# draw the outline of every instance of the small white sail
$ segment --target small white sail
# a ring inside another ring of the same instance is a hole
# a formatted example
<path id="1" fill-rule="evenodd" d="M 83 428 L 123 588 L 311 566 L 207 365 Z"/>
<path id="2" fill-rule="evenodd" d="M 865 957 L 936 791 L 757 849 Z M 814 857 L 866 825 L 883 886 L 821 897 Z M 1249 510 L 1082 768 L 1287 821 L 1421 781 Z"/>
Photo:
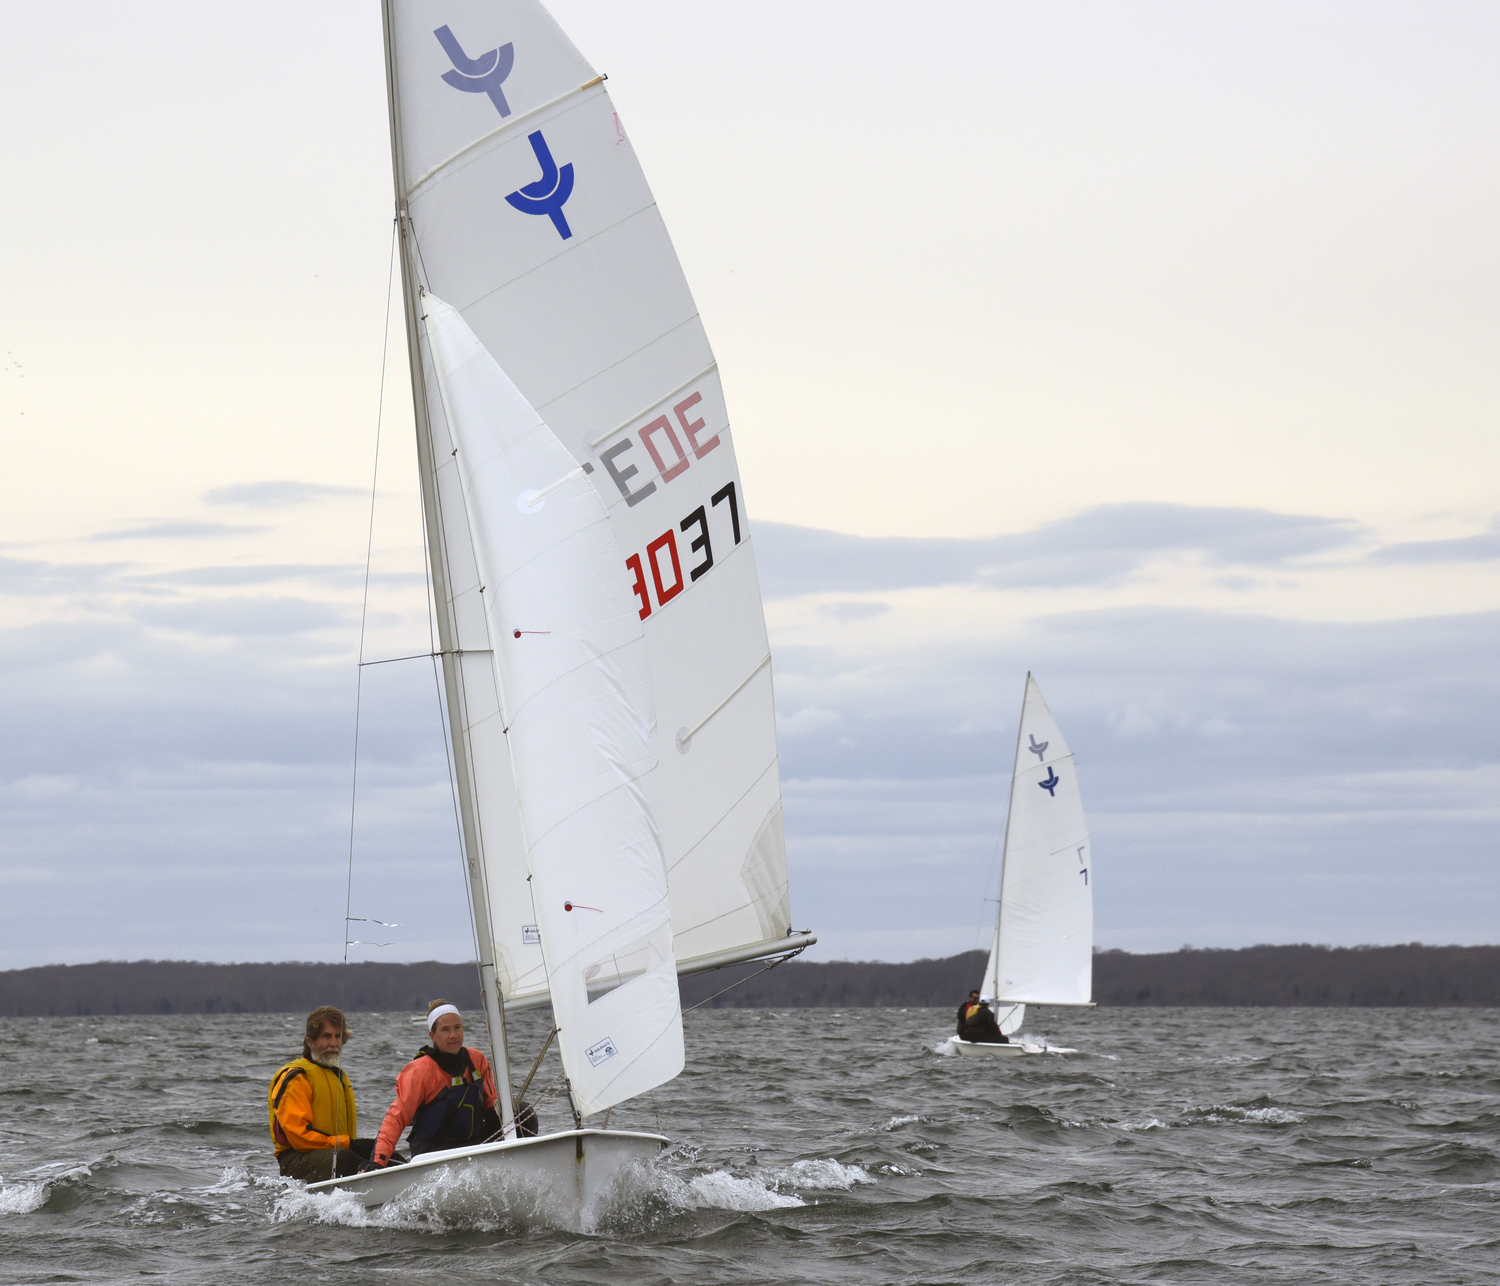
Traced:
<path id="1" fill-rule="evenodd" d="M 666 860 L 679 972 L 762 956 L 807 940 L 792 936 L 768 641 L 733 442 L 714 357 L 664 223 L 602 80 L 536 0 L 387 0 L 398 196 L 409 263 L 425 289 L 450 302 L 588 477 L 606 508 L 620 552 L 617 574 L 632 596 L 646 637 L 658 717 L 655 739 L 661 848 Z M 423 355 L 449 604 L 458 656 L 460 730 L 471 748 L 467 789 L 479 820 L 468 850 L 481 855 L 497 972 L 507 1008 L 545 1002 L 540 953 L 546 931 L 530 915 L 525 856 L 483 651 L 504 641 L 488 639 L 447 432 L 435 404 L 430 354 Z"/>
<path id="2" fill-rule="evenodd" d="M 591 1114 L 654 1087 L 682 1071 L 684 1052 L 666 875 L 652 810 L 656 761 L 651 676 L 645 641 L 609 518 L 583 470 L 507 377 L 455 310 L 430 294 L 424 297 L 426 331 L 470 524 L 530 875 L 530 887 L 564 1064 L 579 1112 Z"/>
<path id="3" fill-rule="evenodd" d="M 1048 709 L 1036 681 L 1028 673 L 1012 784 L 996 935 L 986 969 L 984 990 L 995 998 L 998 1012 L 1008 1003 L 1083 1005 L 1091 1002 L 1093 928 L 1091 851 L 1072 755 Z M 1023 1008 L 1009 1030 L 1020 1025 Z"/>

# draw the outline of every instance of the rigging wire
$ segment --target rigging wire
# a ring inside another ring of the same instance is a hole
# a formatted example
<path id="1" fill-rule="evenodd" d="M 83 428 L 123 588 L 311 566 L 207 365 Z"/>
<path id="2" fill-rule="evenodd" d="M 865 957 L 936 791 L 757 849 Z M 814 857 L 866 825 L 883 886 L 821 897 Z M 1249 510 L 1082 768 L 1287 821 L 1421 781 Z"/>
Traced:
<path id="1" fill-rule="evenodd" d="M 342 935 L 344 941 L 341 980 L 340 1009 L 344 1008 L 347 996 L 347 972 L 350 941 L 348 937 L 352 906 L 352 878 L 355 835 L 362 678 L 373 542 L 384 397 L 388 359 L 392 288 L 394 277 L 398 225 L 393 221 L 388 276 L 377 411 L 373 469 L 358 653 L 359 666 L 356 673 L 356 704 L 354 726 L 349 839 L 346 882 L 346 904 Z"/>

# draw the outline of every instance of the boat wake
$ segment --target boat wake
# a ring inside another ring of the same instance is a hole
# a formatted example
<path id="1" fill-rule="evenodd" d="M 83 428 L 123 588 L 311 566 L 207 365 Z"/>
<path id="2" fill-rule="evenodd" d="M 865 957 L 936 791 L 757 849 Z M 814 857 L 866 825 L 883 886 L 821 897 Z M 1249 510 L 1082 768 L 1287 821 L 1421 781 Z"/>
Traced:
<path id="1" fill-rule="evenodd" d="M 877 1181 L 865 1168 L 828 1159 L 806 1159 L 759 1173 L 706 1170 L 665 1160 L 624 1168 L 578 1221 L 543 1185 L 501 1172 L 473 1170 L 444 1171 L 422 1181 L 379 1208 L 369 1209 L 345 1191 L 310 1193 L 302 1183 L 282 1178 L 253 1177 L 238 1167 L 226 1170 L 220 1182 L 206 1191 L 221 1193 L 258 1190 L 270 1197 L 270 1218 L 275 1222 L 394 1228 L 433 1232 L 476 1231 L 493 1232 L 545 1228 L 586 1233 L 634 1231 L 683 1214 L 709 1210 L 756 1212 L 816 1204 L 816 1193 L 848 1190 Z"/>

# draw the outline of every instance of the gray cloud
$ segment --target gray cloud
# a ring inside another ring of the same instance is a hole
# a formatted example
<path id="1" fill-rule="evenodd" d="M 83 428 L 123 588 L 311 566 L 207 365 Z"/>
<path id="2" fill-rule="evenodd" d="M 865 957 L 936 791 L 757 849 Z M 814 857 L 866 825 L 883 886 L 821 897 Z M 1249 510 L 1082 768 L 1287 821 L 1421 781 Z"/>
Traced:
<path id="1" fill-rule="evenodd" d="M 154 524 L 124 530 L 96 533 L 88 539 L 97 542 L 123 541 L 140 539 L 189 540 L 224 537 L 263 531 L 264 527 L 185 521 Z"/>
<path id="2" fill-rule="evenodd" d="M 239 484 L 213 489 L 203 494 L 204 503 L 219 506 L 235 506 L 258 509 L 283 508 L 324 499 L 366 496 L 370 493 L 357 488 L 290 481 L 264 481 L 255 483 Z"/>
<path id="3" fill-rule="evenodd" d="M 132 583 L 143 585 L 163 585 L 193 587 L 225 587 L 255 585 L 288 580 L 319 579 L 349 580 L 363 575 L 363 568 L 351 564 L 249 564 L 208 566 L 131 577 Z"/>
<path id="4" fill-rule="evenodd" d="M 1445 562 L 1468 562 L 1500 559 L 1500 518 L 1494 519 L 1488 532 L 1471 536 L 1444 540 L 1400 543 L 1387 546 L 1371 554 L 1370 562 L 1384 565 L 1405 563 L 1422 564 Z"/>
<path id="5" fill-rule="evenodd" d="M 352 617 L 343 608 L 299 598 L 284 597 L 275 599 L 241 599 L 142 604 L 136 611 L 136 619 L 144 624 L 205 637 L 222 636 L 241 638 L 308 633 L 349 626 Z"/>
<path id="6" fill-rule="evenodd" d="M 1096 913 L 1101 944 L 1166 949 L 1186 940 L 1223 946 L 1268 941 L 1488 941 L 1500 919 L 1500 887 L 1491 876 L 1499 824 L 1500 730 L 1483 713 L 1500 705 L 1500 681 L 1491 664 L 1500 613 L 1347 625 L 1180 610 L 1078 612 L 1035 621 L 989 644 L 931 644 L 909 652 L 848 655 L 825 648 L 776 649 L 777 705 L 788 723 L 814 711 L 781 746 L 798 919 L 817 924 L 829 951 L 923 928 L 946 931 L 953 950 L 971 947 L 982 899 L 992 896 L 1024 674 L 1034 670 L 1072 749 L 1090 814 L 1100 881 Z"/>
<path id="7" fill-rule="evenodd" d="M 878 610 L 828 646 L 775 647 L 775 673 L 796 918 L 822 933 L 821 955 L 886 956 L 969 947 L 988 917 L 1023 675 L 1035 670 L 1076 757 L 1096 841 L 1099 941 L 1134 948 L 1269 941 L 1476 940 L 1500 923 L 1500 886 L 1493 880 L 1500 731 L 1486 715 L 1500 700 L 1492 659 L 1500 613 L 1346 625 L 1185 610 L 1137 609 L 1064 613 L 1007 629 L 992 640 L 895 646 Z M 0 629 L 0 690 L 8 733 L 0 744 L 0 965 L 121 955 L 301 958 L 336 955 L 346 855 L 356 609 L 290 586 L 269 601 L 233 591 L 233 577 L 208 567 L 144 596 L 116 564 L 102 569 L 0 559 L 0 583 L 39 597 L 84 586 L 87 618 Z M 356 906 L 403 924 L 401 945 L 384 954 L 464 956 L 470 948 L 432 665 L 419 661 L 365 669 Z M 1349 539 L 1342 524 L 1180 523 L 1114 522 L 1142 548 L 1190 547 L 1210 558 L 1289 558 Z M 425 651 L 425 624 L 392 619 L 377 655 Z M 308 569 L 269 565 L 244 584 L 293 582 Z M 1101 541 L 1100 527 L 1054 525 L 1087 552 Z M 298 888 L 299 915 L 284 915 L 285 887 Z M 49 910 L 66 894 L 70 913 L 62 930 Z M 967 565 L 981 584 L 992 550 Z M 227 592 L 192 598 L 194 579 Z"/>
<path id="8" fill-rule="evenodd" d="M 756 523 L 754 530 L 758 565 L 768 598 L 832 591 L 864 592 L 970 583 L 1000 587 L 1100 585 L 1121 579 L 1162 553 L 1195 553 L 1215 565 L 1275 567 L 1294 559 L 1347 547 L 1362 534 L 1355 524 L 1341 520 L 1256 510 L 1138 503 L 1101 506 L 1020 534 L 975 539 L 856 536 L 777 523 Z"/>
<path id="9" fill-rule="evenodd" d="M 19 595 L 52 595 L 93 589 L 113 579 L 125 568 L 127 564 L 64 564 L 41 560 L 31 560 L 0 557 L 0 592 Z"/>

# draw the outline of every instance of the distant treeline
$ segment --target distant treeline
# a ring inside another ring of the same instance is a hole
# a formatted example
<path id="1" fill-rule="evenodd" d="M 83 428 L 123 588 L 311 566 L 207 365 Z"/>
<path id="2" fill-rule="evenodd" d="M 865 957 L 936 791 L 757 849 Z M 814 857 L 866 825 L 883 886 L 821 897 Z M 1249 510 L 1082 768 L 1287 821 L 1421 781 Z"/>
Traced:
<path id="1" fill-rule="evenodd" d="M 1411 944 L 1385 947 L 1260 946 L 1235 950 L 1190 949 L 1154 955 L 1107 951 L 1094 955 L 1094 997 L 1101 1006 L 1500 1006 L 1500 946 L 1438 947 Z M 134 961 L 0 971 L 0 1017 L 127 1014 L 295 1013 L 333 1002 L 352 1012 L 424 1011 L 429 1000 L 441 996 L 471 1010 L 479 1005 L 476 973 L 473 964 L 300 963 L 212 964 L 194 962 Z M 792 963 L 758 974 L 759 965 L 740 966 L 682 980 L 684 1006 L 767 1008 L 953 1007 L 982 974 L 986 954 L 976 951 L 943 959 L 894 964 L 862 962 Z"/>

